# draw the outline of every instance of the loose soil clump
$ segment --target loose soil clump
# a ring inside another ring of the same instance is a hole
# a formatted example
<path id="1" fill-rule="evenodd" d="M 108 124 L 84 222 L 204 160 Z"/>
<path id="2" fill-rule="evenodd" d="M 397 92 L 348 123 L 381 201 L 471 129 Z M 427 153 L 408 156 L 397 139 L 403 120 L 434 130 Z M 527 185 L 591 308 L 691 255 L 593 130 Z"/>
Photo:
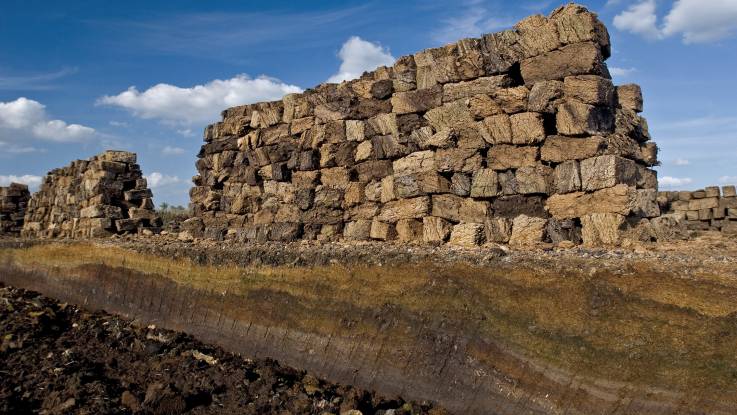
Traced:
<path id="1" fill-rule="evenodd" d="M 101 312 L 91 312 L 69 304 L 63 304 L 34 292 L 0 285 L 0 407 L 0 413 L 81 414 L 231 414 L 380 414 L 442 414 L 446 412 L 427 403 L 404 402 L 401 398 L 386 399 L 366 390 L 326 382 L 302 371 L 283 366 L 271 359 L 250 360 L 201 343 L 185 334 L 160 329 L 153 326 L 141 327 L 135 322 Z"/>

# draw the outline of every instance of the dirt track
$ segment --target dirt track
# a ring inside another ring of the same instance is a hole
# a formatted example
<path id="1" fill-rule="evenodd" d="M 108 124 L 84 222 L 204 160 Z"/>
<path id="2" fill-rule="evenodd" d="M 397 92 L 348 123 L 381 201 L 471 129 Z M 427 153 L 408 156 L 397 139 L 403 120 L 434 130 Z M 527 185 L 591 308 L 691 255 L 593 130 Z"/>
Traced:
<path id="1" fill-rule="evenodd" d="M 335 414 L 357 409 L 366 414 L 445 414 L 429 404 L 404 403 L 401 399 L 384 399 L 364 390 L 327 383 L 301 371 L 282 366 L 271 360 L 252 361 L 201 343 L 186 335 L 153 327 L 140 327 L 133 322 L 104 313 L 92 313 L 72 305 L 62 304 L 33 292 L 0 285 L 0 327 L 3 337 L 0 346 L 0 414 L 43 413 L 111 414 L 120 413 L 175 414 L 183 413 L 202 414 Z"/>

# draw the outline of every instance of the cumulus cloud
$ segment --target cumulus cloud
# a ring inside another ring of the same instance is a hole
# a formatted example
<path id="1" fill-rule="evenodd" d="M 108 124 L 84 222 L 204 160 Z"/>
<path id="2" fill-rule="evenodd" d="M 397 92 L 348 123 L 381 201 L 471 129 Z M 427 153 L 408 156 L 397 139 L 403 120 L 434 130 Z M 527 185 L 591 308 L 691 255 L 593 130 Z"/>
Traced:
<path id="1" fill-rule="evenodd" d="M 662 32 L 664 36 L 682 34 L 684 43 L 700 43 L 712 41 L 727 37 L 734 33 L 737 28 L 737 2 L 733 0 L 678 0 L 665 18 Z"/>
<path id="2" fill-rule="evenodd" d="M 45 111 L 45 106 L 36 101 L 21 97 L 14 101 L 6 102 L 0 102 L 0 127 L 15 129 L 20 129 L 30 127 L 43 120 Z"/>
<path id="3" fill-rule="evenodd" d="M 159 172 L 153 172 L 149 175 L 145 176 L 147 180 L 148 184 L 151 188 L 157 188 L 180 183 L 182 181 L 179 177 L 175 176 L 166 175 Z"/>
<path id="4" fill-rule="evenodd" d="M 21 97 L 14 101 L 6 102 L 0 102 L 0 130 L 9 130 L 15 133 L 19 132 L 28 134 L 35 138 L 51 141 L 62 142 L 70 142 L 83 141 L 93 136 L 96 131 L 92 128 L 77 124 L 69 124 L 61 120 L 49 120 L 44 105 L 34 100 Z M 3 140 L 2 134 L 0 140 Z"/>
<path id="5" fill-rule="evenodd" d="M 242 74 L 226 80 L 217 79 L 204 84 L 191 87 L 183 87 L 162 83 L 156 85 L 142 92 L 133 86 L 127 90 L 116 95 L 100 97 L 97 102 L 101 105 L 108 105 L 127 109 L 139 118 L 153 119 L 180 124 L 187 124 L 199 122 L 210 122 L 217 119 L 223 108 L 263 101 L 277 100 L 287 94 L 303 91 L 298 86 L 286 84 L 277 79 L 265 76 L 254 78 Z"/>
<path id="6" fill-rule="evenodd" d="M 688 185 L 692 183 L 694 179 L 688 178 L 680 178 L 668 176 L 664 176 L 657 181 L 661 187 L 672 188 Z"/>
<path id="7" fill-rule="evenodd" d="M 737 2 L 733 0 L 677 0 L 659 25 L 656 13 L 656 0 L 644 0 L 628 8 L 614 18 L 614 24 L 618 29 L 628 31 L 652 39 L 660 39 L 680 35 L 684 43 L 704 43 L 719 40 L 730 36 L 737 31 Z"/>
<path id="8" fill-rule="evenodd" d="M 185 153 L 185 150 L 182 148 L 170 146 L 166 145 L 162 150 L 162 154 L 166 156 L 172 156 L 181 155 Z"/>
<path id="9" fill-rule="evenodd" d="M 90 137 L 94 134 L 95 130 L 92 128 L 76 124 L 68 124 L 60 120 L 52 120 L 39 123 L 33 126 L 32 131 L 36 137 L 53 141 L 65 142 L 76 141 L 82 138 Z"/>
<path id="10" fill-rule="evenodd" d="M 330 77 L 327 82 L 339 83 L 346 80 L 355 79 L 361 76 L 363 72 L 373 70 L 380 66 L 384 65 L 388 66 L 393 64 L 395 59 L 388 50 L 379 44 L 366 41 L 357 36 L 352 36 L 343 44 L 338 54 L 339 57 L 342 61 L 338 72 Z"/>
<path id="11" fill-rule="evenodd" d="M 28 185 L 31 190 L 35 189 L 41 184 L 42 180 L 42 176 L 30 175 L 24 175 L 20 176 L 12 175 L 0 175 L 0 186 L 7 186 L 11 183 L 19 183 Z"/>
<path id="12" fill-rule="evenodd" d="M 656 5 L 655 0 L 645 0 L 640 3 L 632 5 L 627 9 L 614 17 L 614 26 L 618 29 L 641 35 L 647 38 L 656 39 L 662 35 L 657 27 Z"/>

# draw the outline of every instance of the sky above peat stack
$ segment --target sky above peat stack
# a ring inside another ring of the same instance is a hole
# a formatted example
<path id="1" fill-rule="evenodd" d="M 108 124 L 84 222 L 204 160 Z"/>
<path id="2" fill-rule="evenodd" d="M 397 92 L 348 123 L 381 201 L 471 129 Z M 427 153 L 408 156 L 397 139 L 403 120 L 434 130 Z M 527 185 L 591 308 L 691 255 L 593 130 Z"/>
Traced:
<path id="1" fill-rule="evenodd" d="M 363 71 L 392 63 L 397 57 L 467 37 L 506 29 L 530 13 L 547 14 L 560 3 L 547 0 L 506 1 L 462 0 L 397 1 L 249 2 L 183 0 L 176 2 L 134 0 L 122 3 L 75 0 L 63 1 L 10 0 L 3 3 L 0 19 L 0 186 L 14 180 L 30 184 L 33 190 L 47 171 L 110 148 L 135 151 L 159 202 L 185 205 L 204 126 L 219 119 L 220 111 L 230 106 L 273 99 L 328 81 L 335 82 L 359 76 Z M 581 2 L 599 15 L 610 30 L 614 52 L 608 63 L 616 84 L 636 82 L 643 86 L 645 110 L 652 136 L 661 148 L 659 173 L 661 189 L 690 189 L 712 184 L 737 183 L 737 47 L 737 0 L 598 0 Z"/>

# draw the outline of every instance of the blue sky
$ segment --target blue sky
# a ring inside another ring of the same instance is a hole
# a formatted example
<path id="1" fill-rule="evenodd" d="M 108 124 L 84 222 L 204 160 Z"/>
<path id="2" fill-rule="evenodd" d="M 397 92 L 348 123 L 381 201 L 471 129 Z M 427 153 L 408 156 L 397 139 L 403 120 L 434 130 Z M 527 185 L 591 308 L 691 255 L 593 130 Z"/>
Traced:
<path id="1" fill-rule="evenodd" d="M 219 112 L 229 106 L 273 98 L 326 81 L 344 79 L 407 54 L 469 36 L 506 29 L 530 13 L 548 13 L 560 3 L 551 1 L 401 1 L 337 2 L 129 1 L 125 2 L 4 0 L 0 10 L 0 185 L 14 179 L 36 184 L 48 170 L 111 148 L 135 151 L 159 202 L 186 204 L 203 126 L 219 119 Z M 642 85 L 651 133 L 660 147 L 661 188 L 690 188 L 737 182 L 737 49 L 737 0 L 602 0 L 583 2 L 609 26 L 614 53 L 608 62 L 616 83 L 636 82 Z"/>

